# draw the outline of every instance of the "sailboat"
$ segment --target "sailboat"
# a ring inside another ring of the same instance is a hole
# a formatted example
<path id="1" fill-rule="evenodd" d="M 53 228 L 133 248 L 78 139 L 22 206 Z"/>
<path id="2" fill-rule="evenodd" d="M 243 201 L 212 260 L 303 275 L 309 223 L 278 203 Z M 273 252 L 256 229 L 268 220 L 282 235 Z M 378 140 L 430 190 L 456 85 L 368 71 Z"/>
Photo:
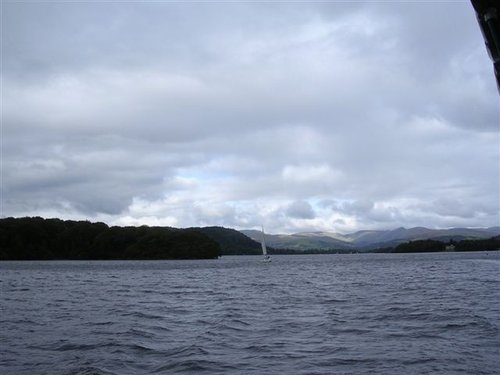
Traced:
<path id="1" fill-rule="evenodd" d="M 263 261 L 266 262 L 271 262 L 271 257 L 267 254 L 267 250 L 266 246 L 265 239 L 264 227 L 262 225 L 262 238 L 261 243 L 263 255 L 264 256 Z"/>

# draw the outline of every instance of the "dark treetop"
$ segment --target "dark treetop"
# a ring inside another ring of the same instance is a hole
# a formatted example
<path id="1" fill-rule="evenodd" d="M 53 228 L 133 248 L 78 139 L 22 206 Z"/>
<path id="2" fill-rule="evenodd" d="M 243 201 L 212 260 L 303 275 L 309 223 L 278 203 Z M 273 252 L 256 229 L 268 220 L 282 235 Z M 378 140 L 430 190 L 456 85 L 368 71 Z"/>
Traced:
<path id="1" fill-rule="evenodd" d="M 86 221 L 65 221 L 58 219 L 45 219 L 38 217 L 32 218 L 8 218 L 0 220 L 0 260 L 39 260 L 62 259 L 200 259 L 218 258 L 220 252 L 220 247 L 218 243 L 196 229 L 179 229 L 164 227 L 149 227 L 145 226 L 137 227 L 110 227 L 103 223 L 93 223 Z"/>

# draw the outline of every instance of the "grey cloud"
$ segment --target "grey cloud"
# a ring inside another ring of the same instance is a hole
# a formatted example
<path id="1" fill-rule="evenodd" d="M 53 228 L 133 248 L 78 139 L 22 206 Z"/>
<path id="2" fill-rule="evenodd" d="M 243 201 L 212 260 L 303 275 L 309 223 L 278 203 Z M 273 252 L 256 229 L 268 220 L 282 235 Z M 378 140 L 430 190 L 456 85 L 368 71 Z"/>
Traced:
<path id="1" fill-rule="evenodd" d="M 3 85 L 4 212 L 11 215 L 45 211 L 91 218 L 106 214 L 110 221 L 164 220 L 186 226 L 215 222 L 230 226 L 256 225 L 268 218 L 276 231 L 314 220 L 314 225 L 367 226 L 371 227 L 421 223 L 447 226 L 451 223 L 488 224 L 498 219 L 498 100 L 490 65 L 472 9 L 466 4 L 387 4 L 378 2 L 266 4 L 242 3 L 55 3 L 4 3 Z M 444 196 L 461 203 L 459 207 L 439 200 Z"/>
<path id="2" fill-rule="evenodd" d="M 286 211 L 286 213 L 289 217 L 293 218 L 304 219 L 311 219 L 315 218 L 315 213 L 312 207 L 308 202 L 304 201 L 296 201 L 289 205 L 289 206 Z"/>
<path id="3" fill-rule="evenodd" d="M 25 155 L 19 155 L 15 158 L 5 157 L 4 162 L 4 195 L 35 206 L 39 202 L 70 202 L 75 209 L 89 215 L 96 213 L 119 214 L 125 210 L 135 196 L 154 198 L 162 195 L 162 185 L 164 177 L 191 159 L 174 153 L 164 154 L 165 148 L 158 145 L 118 138 L 114 139 L 104 137 L 98 138 L 81 138 L 60 140 L 63 144 L 58 146 L 48 147 L 41 136 L 37 145 L 26 143 L 17 138 L 17 146 L 25 147 L 30 152 Z M 11 206 L 7 203 L 5 209 L 10 210 Z M 11 143 L 13 139 L 6 138 Z"/>
<path id="4" fill-rule="evenodd" d="M 360 200 L 356 201 L 343 203 L 341 207 L 342 211 L 347 212 L 345 213 L 360 215 L 364 215 L 371 211 L 374 207 L 374 203 L 368 200 Z"/>

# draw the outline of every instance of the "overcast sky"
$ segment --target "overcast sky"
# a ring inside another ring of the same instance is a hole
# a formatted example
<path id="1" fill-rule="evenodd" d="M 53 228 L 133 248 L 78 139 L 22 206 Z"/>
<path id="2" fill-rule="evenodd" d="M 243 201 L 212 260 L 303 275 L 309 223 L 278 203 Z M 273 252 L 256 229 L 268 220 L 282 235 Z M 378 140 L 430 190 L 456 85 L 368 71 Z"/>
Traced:
<path id="1" fill-rule="evenodd" d="M 496 226 L 500 223 L 500 104 L 492 67 L 470 1 L 193 2 L 77 1 L 4 1 L 2 17 L 2 216 L 37 216 L 100 221 L 115 225 L 224 226 L 239 229 L 264 226 L 271 233 L 323 230 L 345 233 L 357 230 L 420 226 L 435 228 Z"/>

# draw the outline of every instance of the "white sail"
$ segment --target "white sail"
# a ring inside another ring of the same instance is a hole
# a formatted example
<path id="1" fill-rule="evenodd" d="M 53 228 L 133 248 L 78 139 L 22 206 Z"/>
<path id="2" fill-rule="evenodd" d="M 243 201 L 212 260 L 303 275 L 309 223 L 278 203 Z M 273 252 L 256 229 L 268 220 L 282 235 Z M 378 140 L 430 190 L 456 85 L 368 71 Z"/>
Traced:
<path id="1" fill-rule="evenodd" d="M 271 257 L 267 254 L 267 250 L 265 242 L 265 235 L 263 225 L 262 228 L 262 240 L 261 242 L 263 255 L 264 257 L 263 261 L 269 263 L 267 262 L 271 262 Z"/>
<path id="2" fill-rule="evenodd" d="M 267 250 L 265 242 L 265 238 L 264 229 L 262 225 L 262 238 L 261 242 L 262 250 L 264 256 L 267 256 Z"/>

